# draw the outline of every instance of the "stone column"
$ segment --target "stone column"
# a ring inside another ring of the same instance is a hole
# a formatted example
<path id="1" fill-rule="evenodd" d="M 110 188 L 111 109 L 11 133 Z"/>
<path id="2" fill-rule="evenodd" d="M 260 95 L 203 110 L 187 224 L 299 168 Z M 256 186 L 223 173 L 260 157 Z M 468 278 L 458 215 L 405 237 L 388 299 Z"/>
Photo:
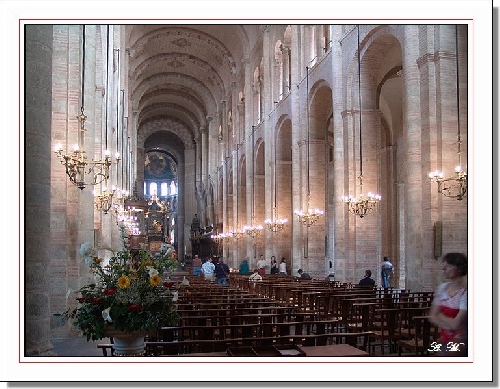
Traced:
<path id="1" fill-rule="evenodd" d="M 328 188 L 332 188 L 333 199 L 328 199 L 332 201 L 332 211 L 330 220 L 332 224 L 328 236 L 332 238 L 332 242 L 329 242 L 329 246 L 333 249 L 332 268 L 331 270 L 335 272 L 336 280 L 345 281 L 344 272 L 345 263 L 347 258 L 347 251 L 346 242 L 348 242 L 348 229 L 346 206 L 341 200 L 343 196 L 347 194 L 344 191 L 347 187 L 345 183 L 345 174 L 346 168 L 344 158 L 346 147 L 344 139 L 344 121 L 342 117 L 342 113 L 344 104 L 342 96 L 343 79 L 342 66 L 342 48 L 339 42 L 343 35 L 342 26 L 333 26 L 332 37 L 332 48 L 331 52 L 333 72 L 332 93 L 333 115 L 333 164 L 329 164 L 330 170 L 328 174 Z"/>
<path id="2" fill-rule="evenodd" d="M 208 150 L 209 144 L 208 140 L 209 138 L 209 134 L 211 133 L 210 129 L 212 121 L 212 117 L 208 116 L 206 117 L 208 125 L 204 131 L 200 127 L 202 141 L 201 144 L 201 182 L 204 183 L 206 182 L 208 175 L 208 169 L 209 163 L 208 154 L 209 156 Z M 201 190 L 201 186 L 199 189 Z"/>
<path id="3" fill-rule="evenodd" d="M 43 356 L 52 355 L 53 346 L 49 340 L 50 326 L 50 290 L 48 270 L 50 261 L 50 220 L 51 138 L 52 78 L 52 47 L 53 31 L 51 25 L 28 25 L 25 30 L 26 54 L 26 106 L 25 141 L 26 151 L 25 172 L 26 176 L 25 197 L 26 232 L 27 242 L 25 256 L 26 265 L 25 288 L 25 350 L 26 356 Z"/>
<path id="4" fill-rule="evenodd" d="M 299 85 L 300 81 L 305 75 L 305 68 L 302 64 L 299 47 L 300 47 L 302 27 L 297 25 L 291 25 L 292 40 L 291 55 L 291 83 L 292 83 L 290 96 L 291 100 L 291 119 L 293 124 L 292 135 L 292 211 L 302 209 L 306 203 L 302 189 L 305 188 L 305 164 L 301 155 L 301 150 L 305 149 L 304 144 L 304 140 L 307 135 L 300 130 L 305 127 L 301 107 L 301 97 L 305 102 L 307 90 L 305 92 L 305 81 Z M 290 274 L 296 275 L 302 263 L 304 243 L 300 224 L 296 215 L 292 214 L 293 219 L 290 224 L 292 237 L 292 255 L 290 261 Z"/>
<path id="5" fill-rule="evenodd" d="M 420 290 L 422 283 L 421 275 L 423 254 L 422 227 L 422 180 L 424 176 L 422 170 L 421 145 L 422 144 L 421 125 L 420 84 L 420 77 L 417 62 L 419 55 L 419 27 L 411 25 L 405 27 L 405 32 L 403 50 L 403 89 L 405 93 L 403 97 L 404 129 L 406 148 L 406 157 L 407 165 L 404 194 L 405 198 L 400 200 L 405 203 L 405 213 L 406 217 L 404 235 L 404 244 L 405 250 L 400 250 L 400 263 L 406 263 L 406 288 L 413 290 Z"/>
<path id="6" fill-rule="evenodd" d="M 255 224 L 262 224 L 265 219 L 272 217 L 273 207 L 272 196 L 273 187 L 271 170 L 272 166 L 268 162 L 273 160 L 273 146 L 276 139 L 274 129 L 274 118 L 271 114 L 273 109 L 272 86 L 276 80 L 273 70 L 274 58 L 274 45 L 271 41 L 269 26 L 265 25 L 263 29 L 263 73 L 264 76 L 261 100 L 263 100 L 264 138 L 264 168 L 261 175 L 255 177 L 255 186 L 254 190 L 255 194 L 254 202 L 255 206 Z M 262 238 L 264 245 L 264 256 L 267 259 L 276 254 L 276 248 L 272 243 L 272 233 L 266 227 L 262 233 Z"/>
<path id="7" fill-rule="evenodd" d="M 137 191 L 137 195 L 140 199 L 145 197 L 144 192 L 144 163 L 145 151 L 143 145 L 137 145 L 136 153 L 137 157 L 136 173 Z"/>
<path id="8" fill-rule="evenodd" d="M 290 73 L 290 47 L 283 44 L 281 49 L 282 51 L 282 72 L 283 76 L 281 90 L 282 88 L 282 95 L 285 96 L 288 92 L 290 89 L 289 81 Z"/>

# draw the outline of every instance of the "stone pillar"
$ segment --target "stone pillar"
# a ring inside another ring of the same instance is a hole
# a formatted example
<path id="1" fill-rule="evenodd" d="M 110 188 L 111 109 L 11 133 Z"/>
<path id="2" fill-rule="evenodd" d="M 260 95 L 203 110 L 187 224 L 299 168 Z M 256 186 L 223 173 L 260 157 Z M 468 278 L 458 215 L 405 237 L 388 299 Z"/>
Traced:
<path id="1" fill-rule="evenodd" d="M 403 89 L 405 93 L 403 97 L 404 129 L 406 148 L 406 172 L 404 199 L 400 200 L 405 203 L 405 213 L 406 217 L 404 235 L 404 244 L 405 250 L 400 251 L 400 262 L 406 264 L 406 288 L 413 290 L 420 290 L 423 282 L 421 275 L 423 254 L 422 227 L 422 179 L 426 176 L 422 169 L 421 146 L 422 141 L 421 128 L 420 83 L 420 77 L 417 62 L 419 55 L 419 27 L 411 25 L 405 27 L 405 32 L 403 50 Z"/>
<path id="2" fill-rule="evenodd" d="M 25 255 L 26 264 L 25 291 L 25 356 L 43 356 L 52 355 L 53 346 L 49 340 L 50 326 L 50 290 L 48 270 L 50 261 L 50 213 L 51 143 L 52 71 L 52 47 L 53 31 L 51 25 L 28 25 L 25 30 L 26 54 L 26 70 L 26 130 L 25 134 L 26 156 L 25 175 L 26 181 L 25 194 L 26 236 L 28 237 Z"/>
<path id="3" fill-rule="evenodd" d="M 134 186 L 136 183 L 137 193 L 140 198 L 144 198 L 144 141 L 141 136 L 140 140 L 137 135 L 139 131 L 138 124 L 138 111 L 133 111 L 132 113 L 131 128 L 129 132 L 132 136 L 131 148 L 132 152 L 132 191 L 134 188 Z"/>
<path id="4" fill-rule="evenodd" d="M 290 89 L 289 81 L 290 73 L 290 47 L 283 44 L 281 49 L 282 51 L 282 72 L 283 76 L 282 81 L 282 85 L 281 87 L 283 96 L 287 95 Z"/>
<path id="5" fill-rule="evenodd" d="M 204 183 L 206 182 L 208 175 L 208 169 L 209 163 L 208 154 L 209 156 L 208 150 L 209 144 L 208 140 L 209 138 L 209 134 L 211 133 L 210 129 L 212 121 L 212 117 L 207 117 L 208 127 L 204 131 L 200 127 L 202 141 L 201 144 L 201 182 Z M 199 189 L 201 190 L 201 186 Z"/>
<path id="6" fill-rule="evenodd" d="M 144 163 L 145 151 L 143 145 L 137 145 L 136 153 L 137 157 L 136 177 L 137 187 L 137 195 L 140 199 L 145 197 L 144 192 Z"/>
<path id="7" fill-rule="evenodd" d="M 264 129 L 263 133 L 264 141 L 264 164 L 263 168 L 255 178 L 254 198 L 255 210 L 255 224 L 262 224 L 265 219 L 272 217 L 273 208 L 272 194 L 273 187 L 271 170 L 272 166 L 269 162 L 273 160 L 273 146 L 276 138 L 274 128 L 274 118 L 271 114 L 273 110 L 272 85 L 277 81 L 273 71 L 274 57 L 274 45 L 271 41 L 270 32 L 270 28 L 266 25 L 263 29 L 263 86 L 262 90 L 263 110 Z M 264 226 L 264 230 L 262 233 L 262 240 L 264 244 L 264 257 L 267 259 L 276 254 L 276 248 L 272 243 L 272 233 Z"/>
<path id="8" fill-rule="evenodd" d="M 299 85 L 300 81 L 305 75 L 305 68 L 302 64 L 299 47 L 300 47 L 302 26 L 292 25 L 291 28 L 292 41 L 291 54 L 291 83 L 292 83 L 290 96 L 291 100 L 291 119 L 293 124 L 292 131 L 292 183 L 292 212 L 303 208 L 306 204 L 302 190 L 305 186 L 305 164 L 301 156 L 301 152 L 306 134 L 300 130 L 305 127 L 300 104 L 301 98 L 305 101 L 306 97 L 305 86 L 305 81 Z M 300 225 L 297 216 L 293 213 L 291 222 L 292 246 L 292 253 L 289 270 L 290 274 L 297 275 L 297 270 L 301 267 L 303 254 L 304 243 Z"/>
<path id="9" fill-rule="evenodd" d="M 332 211 L 331 216 L 332 225 L 328 236 L 332 238 L 331 246 L 333 250 L 332 269 L 335 273 L 337 280 L 345 282 L 344 273 L 344 268 L 347 256 L 348 229 L 346 206 L 341 200 L 343 195 L 348 194 L 344 192 L 346 187 L 345 180 L 345 170 L 346 168 L 344 158 L 346 147 L 344 139 L 344 121 L 342 117 L 343 106 L 342 90 L 343 84 L 342 61 L 342 48 L 339 42 L 343 35 L 342 26 L 334 25 L 332 33 L 332 48 L 331 52 L 333 72 L 332 93 L 333 115 L 333 163 L 328 166 L 334 171 L 329 171 L 328 176 L 328 188 L 333 188 Z"/>

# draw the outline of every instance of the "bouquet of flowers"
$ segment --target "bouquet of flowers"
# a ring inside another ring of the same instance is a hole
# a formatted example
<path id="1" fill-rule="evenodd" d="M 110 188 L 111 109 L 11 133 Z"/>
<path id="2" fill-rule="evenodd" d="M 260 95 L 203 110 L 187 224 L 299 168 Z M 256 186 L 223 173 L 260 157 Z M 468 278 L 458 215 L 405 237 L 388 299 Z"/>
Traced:
<path id="1" fill-rule="evenodd" d="M 96 252 L 83 244 L 79 252 L 85 257 L 95 280 L 81 288 L 78 292 L 78 306 L 63 313 L 64 318 L 72 319 L 75 327 L 81 330 L 88 340 L 97 340 L 108 336 L 106 331 L 111 328 L 128 333 L 137 332 L 146 333 L 161 326 L 176 325 L 178 318 L 172 297 L 177 294 L 164 287 L 162 276 L 164 272 L 171 272 L 178 266 L 177 255 L 172 246 L 154 255 L 143 247 L 138 251 L 123 250 L 111 257 L 108 264 L 103 267 L 103 260 L 95 256 L 90 256 Z"/>

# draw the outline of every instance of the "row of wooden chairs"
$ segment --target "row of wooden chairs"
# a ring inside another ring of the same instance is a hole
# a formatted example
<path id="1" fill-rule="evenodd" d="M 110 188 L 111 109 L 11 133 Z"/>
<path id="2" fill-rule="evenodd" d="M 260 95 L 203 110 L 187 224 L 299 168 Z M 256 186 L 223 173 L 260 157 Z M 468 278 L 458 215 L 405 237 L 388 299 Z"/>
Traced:
<path id="1" fill-rule="evenodd" d="M 184 355 L 188 356 L 197 353 L 210 353 L 227 351 L 228 348 L 233 348 L 245 346 L 254 347 L 277 345 L 315 346 L 320 346 L 332 344 L 348 344 L 359 349 L 365 347 L 369 353 L 371 342 L 372 332 L 362 332 L 356 333 L 352 333 L 305 334 L 299 335 L 265 336 L 242 338 L 220 339 L 196 340 L 168 341 L 146 341 L 146 356 L 173 356 Z"/>

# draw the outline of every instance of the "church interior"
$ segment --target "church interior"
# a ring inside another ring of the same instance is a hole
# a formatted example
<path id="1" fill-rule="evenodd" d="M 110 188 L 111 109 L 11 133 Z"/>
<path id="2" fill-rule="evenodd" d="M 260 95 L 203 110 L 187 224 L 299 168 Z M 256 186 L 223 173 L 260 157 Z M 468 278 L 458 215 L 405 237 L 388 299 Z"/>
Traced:
<path id="1" fill-rule="evenodd" d="M 146 348 L 146 356 L 161 352 L 160 341 L 185 345 L 167 355 L 226 352 L 274 345 L 280 337 L 294 344 L 296 352 L 314 355 L 321 341 L 348 344 L 369 356 L 430 355 L 409 329 L 408 337 L 387 334 L 373 323 L 390 323 L 388 304 L 398 304 L 401 321 L 414 316 L 424 316 L 431 305 L 433 291 L 444 281 L 442 257 L 449 252 L 468 252 L 468 29 L 468 24 L 309 24 L 123 24 L 27 24 L 24 29 L 25 93 L 25 209 L 24 354 L 28 356 L 57 356 L 61 339 L 82 339 L 78 331 L 55 315 L 77 304 L 68 295 L 84 286 L 92 277 L 83 259 L 82 245 L 89 242 L 94 254 L 105 262 L 124 245 L 133 251 L 145 247 L 156 253 L 166 246 L 174 248 L 179 264 L 170 277 L 189 282 L 188 296 L 179 289 L 179 315 L 200 305 L 218 296 L 248 295 L 265 302 L 255 311 L 246 303 L 253 321 L 215 325 L 215 320 L 186 324 L 198 330 L 170 332 Z M 225 262 L 229 269 L 227 286 L 193 275 L 193 256 Z M 252 283 L 238 270 L 245 259 L 251 272 L 259 267 L 259 258 L 264 259 L 262 282 Z M 369 269 L 375 282 L 368 297 L 356 286 Z M 380 268 L 386 256 L 393 266 L 389 284 L 384 287 Z M 93 355 L 113 355 L 113 345 L 98 346 L 90 341 Z M 281 317 L 270 325 L 265 322 L 271 302 Z M 284 274 L 271 274 L 272 259 L 286 263 Z M 425 319 L 418 327 L 430 340 L 434 329 Z M 237 343 L 235 339 L 267 339 L 268 343 Z M 229 303 L 221 309 L 236 316 L 238 307 Z M 348 306 L 348 292 L 359 301 Z M 312 277 L 307 280 L 300 276 L 299 269 Z M 212 339 L 211 348 L 199 345 Z M 347 335 L 353 325 L 355 337 Z"/>

